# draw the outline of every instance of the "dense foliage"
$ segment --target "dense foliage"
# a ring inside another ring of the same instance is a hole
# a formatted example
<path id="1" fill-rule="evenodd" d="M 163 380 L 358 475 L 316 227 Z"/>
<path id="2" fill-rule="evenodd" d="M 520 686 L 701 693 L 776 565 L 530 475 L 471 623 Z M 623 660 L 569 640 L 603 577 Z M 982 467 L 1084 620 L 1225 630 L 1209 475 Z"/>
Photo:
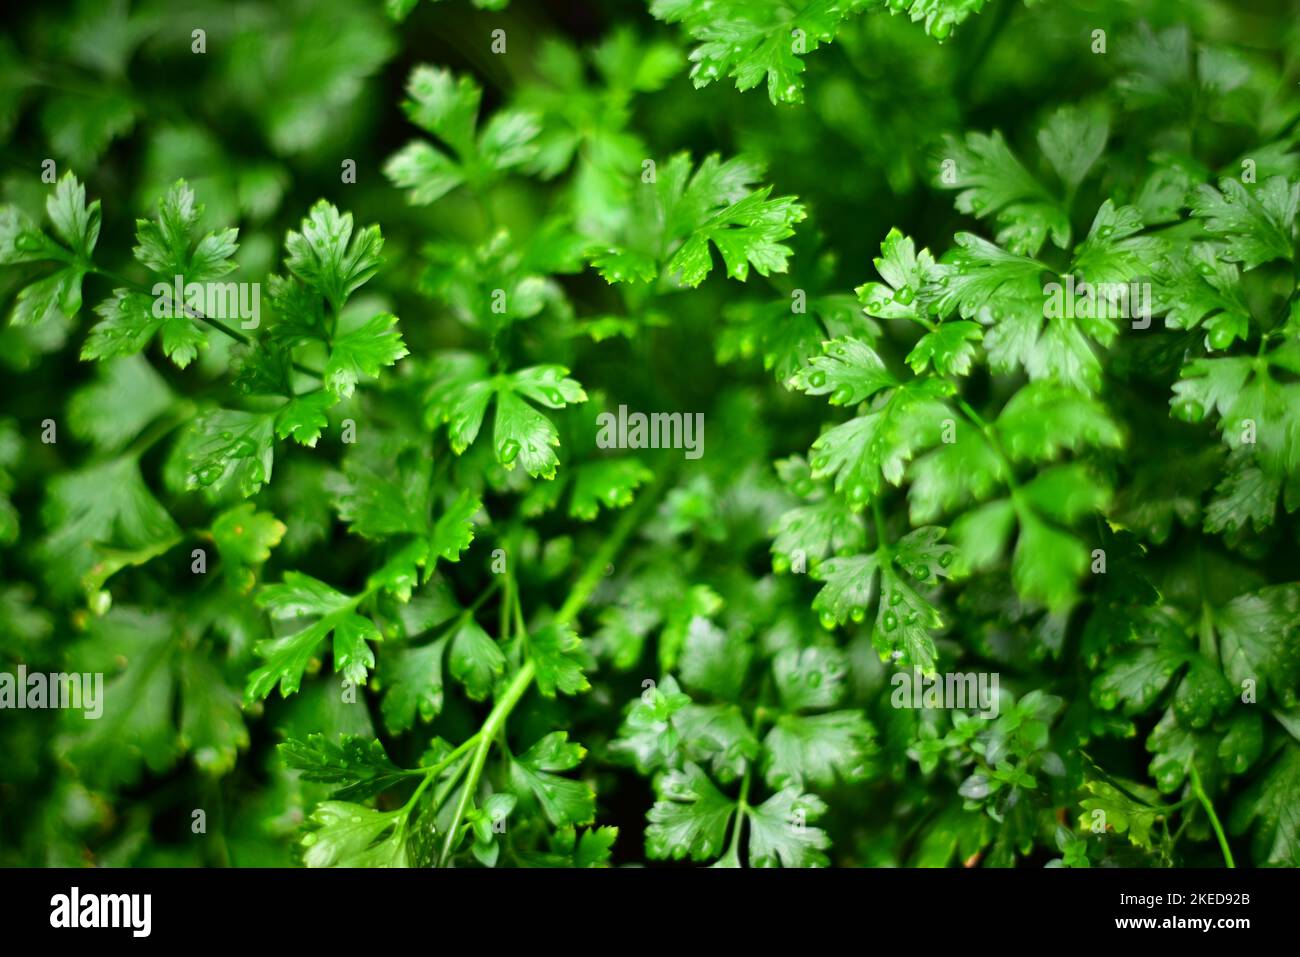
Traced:
<path id="1" fill-rule="evenodd" d="M 0 269 L 0 651 L 6 672 L 103 673 L 102 717 L 78 709 L 0 710 L 0 865 L 578 866 L 683 860 L 741 866 L 1300 865 L 1300 320 L 1300 20 L 1292 3 L 1197 0 L 667 0 L 545 4 L 500 0 L 251 0 L 242 3 L 93 1 L 28 7 L 0 41 L 0 131 L 5 139 Z M 898 707 L 898 677 L 997 676 L 996 699 L 960 707 Z M 703 434 L 662 449 L 609 430 L 630 412 L 702 414 Z M 259 312 L 215 309 L 206 288 L 259 296 Z"/>

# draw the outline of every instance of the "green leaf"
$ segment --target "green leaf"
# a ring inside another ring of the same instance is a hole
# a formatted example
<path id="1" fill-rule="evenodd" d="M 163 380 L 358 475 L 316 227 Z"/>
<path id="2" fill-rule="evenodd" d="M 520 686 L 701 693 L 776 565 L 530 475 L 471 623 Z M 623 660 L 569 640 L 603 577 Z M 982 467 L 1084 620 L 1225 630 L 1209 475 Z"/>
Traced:
<path id="1" fill-rule="evenodd" d="M 292 397 L 278 412 L 275 419 L 275 433 L 281 440 L 290 437 L 303 446 L 315 448 L 322 433 L 329 423 L 326 413 L 336 401 L 334 396 L 322 390 Z"/>
<path id="2" fill-rule="evenodd" d="M 172 405 L 173 395 L 165 382 L 146 361 L 136 355 L 102 363 L 95 381 L 74 392 L 68 404 L 69 424 L 75 434 L 91 442 L 100 450 L 113 451 L 122 448 Z"/>
<path id="3" fill-rule="evenodd" d="M 187 469 L 186 484 L 189 489 L 208 488 L 219 490 L 232 488 L 245 497 L 253 495 L 271 479 L 274 456 L 273 444 L 274 416 L 268 414 L 219 409 L 203 413 L 193 424 L 190 438 L 185 445 Z"/>
<path id="4" fill-rule="evenodd" d="M 1094 821 L 1104 820 L 1106 829 L 1127 835 L 1131 843 L 1140 847 L 1151 848 L 1151 832 L 1157 821 L 1168 817 L 1169 811 L 1158 803 L 1158 796 L 1150 789 L 1127 783 L 1128 794 L 1106 781 L 1090 780 L 1084 784 L 1084 789 L 1090 796 L 1079 802 L 1087 813 L 1080 818 L 1080 828 L 1090 828 Z M 1140 802 L 1129 794 L 1136 794 L 1144 799 Z M 1104 818 L 1096 817 L 1099 812 Z"/>
<path id="5" fill-rule="evenodd" d="M 56 233 L 66 246 L 82 259 L 88 260 L 93 252 L 99 236 L 102 216 L 100 200 L 95 200 L 87 206 L 85 188 L 71 172 L 66 172 L 59 181 L 54 192 L 46 201 L 47 213 Z"/>
<path id="6" fill-rule="evenodd" d="M 289 231 L 285 241 L 286 254 L 285 265 L 294 275 L 324 296 L 336 313 L 340 311 L 352 293 L 376 274 L 382 262 L 383 238 L 377 225 L 365 227 L 355 233 L 351 213 L 341 213 L 328 201 L 320 200 L 313 205 L 298 231 Z M 369 325 L 380 324 L 363 335 L 353 348 L 361 350 L 367 360 L 380 361 L 379 356 L 392 354 L 399 347 L 391 341 L 396 334 L 381 336 L 395 321 L 384 324 L 383 320 L 393 317 L 375 317 Z M 391 364 L 400 354 L 381 363 Z M 373 343 L 376 339 L 382 340 L 383 346 Z"/>
<path id="7" fill-rule="evenodd" d="M 102 318 L 91 330 L 81 349 L 81 359 L 102 359 L 131 355 L 141 352 L 161 327 L 164 320 L 153 315 L 153 301 L 147 296 L 117 288 L 111 298 L 104 300 L 95 310 Z"/>
<path id="8" fill-rule="evenodd" d="M 719 792 L 702 769 L 688 762 L 681 770 L 672 770 L 659 775 L 654 782 L 657 800 L 647 815 L 648 824 L 645 833 L 647 857 L 659 860 L 689 858 L 696 861 L 708 860 L 720 854 L 729 822 L 736 809 L 736 803 Z"/>
<path id="9" fill-rule="evenodd" d="M 108 560 L 108 550 L 139 554 L 144 561 L 179 541 L 179 530 L 172 518 L 145 485 L 135 457 L 125 456 L 58 475 L 51 481 L 47 498 L 42 508 L 42 518 L 50 531 L 40 546 L 41 555 L 63 576 L 89 576 L 87 584 L 101 585 L 106 576 L 98 564 Z"/>
<path id="10" fill-rule="evenodd" d="M 503 672 L 506 662 L 505 656 L 495 642 L 474 620 L 472 616 L 466 616 L 451 637 L 450 673 L 464 686 L 469 697 L 474 700 L 484 700 L 491 692 L 495 681 Z"/>
<path id="11" fill-rule="evenodd" d="M 429 541 L 430 560 L 426 570 L 432 574 L 434 562 L 439 558 L 451 562 L 459 562 L 461 555 L 474 540 L 475 532 L 474 518 L 482 509 L 481 500 L 467 490 L 461 490 L 457 497 L 438 518 L 434 524 Z"/>
<path id="12" fill-rule="evenodd" d="M 254 584 L 254 569 L 269 560 L 271 548 L 279 545 L 287 529 L 284 523 L 268 512 L 259 512 L 252 503 L 244 503 L 223 511 L 213 522 L 211 532 L 227 572 L 245 592 Z"/>
<path id="13" fill-rule="evenodd" d="M 745 809 L 750 826 L 748 858 L 752 867 L 824 867 L 830 862 L 823 851 L 830 846 L 829 836 L 820 828 L 809 825 L 827 812 L 827 804 L 814 795 L 802 793 L 798 787 L 787 787 L 757 806 L 750 806 Z"/>
<path id="14" fill-rule="evenodd" d="M 420 64 L 412 71 L 406 89 L 408 98 L 402 106 L 412 122 L 438 137 L 450 149 L 453 156 L 426 141 L 413 141 L 385 162 L 384 173 L 395 186 L 408 191 L 408 201 L 419 206 L 434 202 L 466 181 L 481 187 L 504 172 L 529 164 L 538 154 L 537 138 L 542 129 L 538 117 L 529 111 L 503 110 L 492 117 L 476 135 L 482 90 L 470 76 L 457 78 L 448 70 Z"/>
<path id="15" fill-rule="evenodd" d="M 632 503 L 636 489 L 654 478 L 654 473 L 641 462 L 633 458 L 626 457 L 586 463 L 575 469 L 573 490 L 570 501 L 569 516 L 584 521 L 593 521 L 597 516 L 601 507 L 612 510 L 625 508 Z"/>
<path id="16" fill-rule="evenodd" d="M 410 867 L 404 827 L 406 812 L 402 810 L 383 812 L 345 801 L 327 801 L 318 805 L 308 819 L 311 829 L 302 837 L 303 861 L 308 867 Z"/>
<path id="17" fill-rule="evenodd" d="M 1289 584 L 1267 587 L 1235 598 L 1213 612 L 1213 624 L 1219 636 L 1219 651 L 1225 674 L 1240 696 L 1247 681 L 1252 682 L 1257 696 L 1274 696 L 1285 708 L 1294 705 L 1300 681 L 1300 652 L 1294 639 L 1300 624 L 1300 586 Z"/>
<path id="18" fill-rule="evenodd" d="M 823 623 L 842 624 L 851 619 L 858 623 L 864 620 L 876 593 L 876 573 L 882 563 L 876 554 L 828 559 L 823 562 L 813 571 L 812 578 L 825 583 L 814 600 L 812 607 L 823 615 Z"/>
<path id="19" fill-rule="evenodd" d="M 530 655 L 536 669 L 536 680 L 539 691 L 546 697 L 554 697 L 558 690 L 570 696 L 590 689 L 590 684 L 584 672 L 582 639 L 567 625 L 550 623 L 531 633 L 527 638 Z"/>
<path id="20" fill-rule="evenodd" d="M 787 272 L 790 249 L 780 241 L 793 235 L 793 224 L 803 220 L 807 211 L 791 197 L 770 198 L 772 187 L 752 188 L 763 168 L 741 157 L 722 162 L 717 154 L 707 156 L 692 175 L 689 155 L 679 152 L 657 168 L 653 177 L 634 187 L 633 205 L 637 213 L 629 219 L 620 241 L 591 248 L 588 256 L 608 282 L 648 281 L 656 275 L 688 287 L 698 286 L 713 269 L 710 243 L 720 251 L 729 277 L 745 281 L 751 266 L 762 275 Z"/>
<path id="21" fill-rule="evenodd" d="M 178 275 L 187 283 L 201 283 L 219 278 L 235 270 L 238 266 L 231 260 L 237 249 L 237 230 L 231 229 L 206 234 L 195 241 L 194 235 L 204 208 L 196 199 L 194 192 L 184 180 L 176 182 L 160 200 L 157 220 L 137 219 L 135 258 L 169 286 Z M 183 304 L 171 302 L 171 307 L 179 312 Z"/>
<path id="22" fill-rule="evenodd" d="M 278 749 L 287 766 L 300 771 L 304 780 L 332 784 L 332 796 L 340 800 L 362 800 L 390 789 L 405 780 L 402 770 L 393 764 L 379 741 L 356 735 L 343 735 L 335 742 L 318 732 L 303 739 L 291 738 L 280 744 Z"/>
<path id="23" fill-rule="evenodd" d="M 1038 462 L 1049 461 L 1065 450 L 1076 451 L 1085 446 L 1117 448 L 1121 445 L 1122 437 L 1118 428 L 1100 402 L 1085 395 L 1045 383 L 1035 383 L 1019 390 L 1002 410 L 995 424 L 1004 449 L 1013 460 Z"/>
<path id="24" fill-rule="evenodd" d="M 383 691 L 382 710 L 385 726 L 391 734 L 398 734 L 413 726 L 417 714 L 426 723 L 440 714 L 444 703 L 443 658 L 448 639 L 443 638 L 426 645 L 387 650 L 380 660 L 378 674 L 378 685 Z"/>
<path id="25" fill-rule="evenodd" d="M 249 702 L 266 697 L 278 682 L 282 696 L 286 697 L 299 689 L 303 675 L 323 642 L 331 633 L 335 636 L 334 653 L 335 670 L 344 672 L 349 681 L 363 684 L 368 668 L 374 664 L 373 653 L 365 642 L 382 640 L 379 630 L 369 619 L 355 613 L 359 599 L 349 597 L 318 580 L 296 571 L 286 572 L 283 583 L 263 586 L 257 599 L 259 605 L 267 610 L 273 619 L 287 623 L 288 634 L 258 642 L 253 649 L 266 662 L 250 674 L 244 697 Z M 304 624 L 304 618 L 315 619 Z"/>
<path id="26" fill-rule="evenodd" d="M 489 402 L 495 396 L 497 402 L 494 443 L 497 461 L 509 471 L 521 462 L 530 476 L 553 479 L 559 462 L 554 450 L 560 443 L 558 431 L 548 416 L 537 411 L 525 399 L 553 409 L 587 400 L 586 393 L 578 382 L 568 377 L 568 370 L 562 366 L 546 365 L 525 368 L 506 376 L 487 377 L 485 365 L 479 357 L 452 353 L 435 366 L 435 382 L 426 414 L 426 421 L 446 423 L 453 452 L 461 455 L 477 437 Z"/>
<path id="27" fill-rule="evenodd" d="M 787 648 L 777 655 L 772 664 L 772 672 L 783 708 L 790 712 L 833 707 L 840 700 L 848 668 L 844 655 L 836 649 L 823 647 Z"/>
<path id="28" fill-rule="evenodd" d="M 1101 707 L 1111 709 L 1122 704 L 1125 714 L 1137 714 L 1147 711 L 1169 684 L 1175 674 L 1189 659 L 1189 649 L 1174 642 L 1162 641 L 1155 644 L 1148 644 L 1126 653 L 1113 662 L 1092 682 L 1092 700 Z"/>
<path id="29" fill-rule="evenodd" d="M 216 776 L 227 774 L 235 767 L 239 753 L 249 746 L 250 738 L 241 709 L 241 699 L 237 690 L 228 687 L 218 666 L 208 658 L 193 654 L 186 654 L 180 659 L 179 672 L 182 704 L 180 726 L 180 746 L 192 755 L 195 765 L 203 772 Z"/>
<path id="30" fill-rule="evenodd" d="M 1096 163 L 1104 151 L 1109 133 L 1109 119 L 1103 112 L 1067 105 L 1053 112 L 1038 133 L 1037 142 L 1044 156 L 1070 190 L 1076 189 Z"/>
<path id="31" fill-rule="evenodd" d="M 174 669 L 178 634 L 172 617 L 162 612 L 148 613 L 133 609 L 115 609 L 103 618 L 94 621 L 76 662 L 77 670 L 107 672 L 100 694 L 103 713 L 95 720 L 86 720 L 81 711 L 71 711 L 70 733 L 58 737 L 57 750 L 71 759 L 91 786 L 112 788 L 137 782 L 145 768 L 157 774 L 171 768 L 181 751 L 172 715 L 176 700 Z"/>
<path id="32" fill-rule="evenodd" d="M 898 380 L 888 372 L 882 360 L 876 352 L 860 340 L 845 338 L 824 343 L 825 354 L 814 357 L 792 377 L 791 386 L 812 395 L 830 394 L 829 404 L 834 405 L 858 405 L 883 389 L 898 385 Z"/>
<path id="33" fill-rule="evenodd" d="M 649 8 L 652 16 L 669 24 L 680 23 L 684 32 L 697 44 L 689 54 L 693 65 L 689 76 L 698 89 L 724 77 L 734 78 L 737 90 L 750 90 L 765 82 L 771 103 L 802 103 L 804 62 L 801 57 L 834 40 L 846 21 L 867 6 L 860 0 L 834 0 L 790 6 L 755 6 L 732 0 L 703 4 L 692 0 L 653 0 Z M 972 1 L 936 3 L 932 0 L 914 0 L 894 5 L 897 13 L 899 6 L 915 20 L 925 20 L 927 31 L 939 38 L 948 36 L 952 26 L 966 17 L 962 7 Z"/>
<path id="34" fill-rule="evenodd" d="M 1202 219 L 1208 232 L 1226 238 L 1224 257 L 1248 271 L 1276 259 L 1293 260 L 1295 220 L 1300 209 L 1300 182 L 1290 183 L 1285 177 L 1277 176 L 1269 179 L 1252 191 L 1235 178 L 1221 179 L 1219 191 L 1208 185 L 1198 186 L 1189 199 L 1193 213 Z"/>
<path id="35" fill-rule="evenodd" d="M 1300 786 L 1300 749 L 1294 742 L 1284 747 L 1281 754 L 1266 773 L 1233 806 L 1230 824 L 1234 833 L 1241 834 L 1254 826 L 1253 848 L 1256 861 L 1266 866 L 1300 867 L 1300 811 L 1296 807 L 1295 796 Z"/>
<path id="36" fill-rule="evenodd" d="M 723 700 L 736 700 L 744 684 L 749 665 L 754 651 L 747 643 L 737 640 L 702 616 L 696 616 L 691 621 L 679 662 L 681 679 L 688 689 L 708 694 Z"/>
<path id="37" fill-rule="evenodd" d="M 939 156 L 933 184 L 938 188 L 960 190 L 954 204 L 959 212 L 979 218 L 995 216 L 999 225 L 996 241 L 1016 255 L 1035 256 L 1049 235 L 1057 247 L 1068 248 L 1071 234 L 1069 219 L 1060 202 L 1022 166 L 998 131 L 988 134 L 971 132 L 962 140 L 952 136 L 946 137 Z M 1052 149 L 1060 163 L 1073 175 L 1091 165 L 1086 159 L 1094 146 L 1076 142 L 1074 151 L 1067 151 L 1062 140 L 1074 125 L 1069 113 L 1058 113 L 1040 135 L 1040 142 Z"/>
<path id="38" fill-rule="evenodd" d="M 953 416 L 942 399 L 951 391 L 951 386 L 939 379 L 912 380 L 878 395 L 865 414 L 826 431 L 813 443 L 811 457 L 813 479 L 835 476 L 835 491 L 844 493 L 855 510 L 881 494 L 885 481 L 897 485 L 902 481 L 906 466 L 916 452 L 937 443 L 941 437 L 943 424 Z"/>
<path id="39" fill-rule="evenodd" d="M 587 751 L 579 745 L 568 741 L 567 732 L 552 732 L 538 741 L 509 765 L 511 789 L 521 798 L 535 801 L 541 808 L 547 819 L 555 826 L 587 824 L 595 819 L 595 792 L 584 782 L 562 777 L 551 772 L 571 770 L 581 762 Z"/>
<path id="40" fill-rule="evenodd" d="M 906 357 L 906 361 L 916 374 L 922 374 L 929 366 L 941 375 L 968 375 L 975 355 L 974 343 L 983 339 L 984 332 L 976 323 L 958 320 L 940 324 L 932 331 L 921 337 Z"/>
<path id="41" fill-rule="evenodd" d="M 331 352 L 324 370 L 324 386 L 341 398 L 351 397 L 356 385 L 363 378 L 377 378 L 384 367 L 391 366 L 410 353 L 395 327 L 398 318 L 390 314 L 381 314 L 373 317 L 363 325 L 334 339 Z"/>
<path id="42" fill-rule="evenodd" d="M 872 259 L 876 269 L 887 284 L 867 283 L 857 288 L 856 293 L 867 314 L 881 318 L 920 318 L 921 294 L 929 284 L 937 282 L 942 275 L 928 249 L 916 251 L 914 241 L 896 228 L 891 228 L 881 245 L 881 256 Z"/>
<path id="43" fill-rule="evenodd" d="M 774 788 L 811 783 L 823 787 L 830 787 L 837 779 L 847 782 L 862 781 L 868 774 L 868 759 L 874 749 L 873 729 L 859 711 L 838 711 L 811 716 L 781 715 L 763 741 L 764 755 L 763 774 L 768 784 Z"/>

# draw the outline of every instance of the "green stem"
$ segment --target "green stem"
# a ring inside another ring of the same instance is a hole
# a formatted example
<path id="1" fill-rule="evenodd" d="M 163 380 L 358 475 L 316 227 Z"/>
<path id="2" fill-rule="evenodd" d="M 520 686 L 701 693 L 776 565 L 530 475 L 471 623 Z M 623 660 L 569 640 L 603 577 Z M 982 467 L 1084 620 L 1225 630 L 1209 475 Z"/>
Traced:
<path id="1" fill-rule="evenodd" d="M 668 472 L 664 472 L 645 489 L 635 504 L 623 513 L 613 530 L 589 561 L 555 617 L 555 622 L 566 623 L 571 621 L 587 602 L 615 557 L 632 531 L 639 523 L 650 502 L 657 500 L 659 488 L 666 482 Z"/>
<path id="2" fill-rule="evenodd" d="M 215 318 L 209 317 L 181 303 L 181 307 L 190 318 L 207 324 L 239 343 L 251 347 L 254 343 L 253 339 L 240 331 Z M 151 295 L 151 291 L 144 285 L 133 281 L 113 271 L 92 265 L 88 271 L 106 278 L 117 284 L 128 288 L 140 294 Z M 318 379 L 322 379 L 322 373 L 294 361 L 291 366 L 297 371 Z"/>
<path id="3" fill-rule="evenodd" d="M 493 741 L 503 733 L 508 717 L 530 686 L 536 674 L 534 662 L 530 658 L 525 660 L 499 697 L 476 737 L 477 741 L 463 788 L 446 831 L 437 866 L 446 866 L 458 842 L 461 823 L 477 790 Z M 667 476 L 661 475 L 620 518 L 614 529 L 589 561 L 553 620 L 558 623 L 567 623 L 573 620 L 589 599 L 607 567 L 639 522 L 649 503 L 657 498 L 656 492 Z M 521 637 L 525 637 L 520 604 L 516 598 L 515 609 Z"/>
<path id="4" fill-rule="evenodd" d="M 1205 810 L 1218 841 L 1227 868 L 1235 869 L 1235 863 L 1221 824 L 1208 795 L 1205 791 L 1195 764 L 1191 763 L 1189 767 L 1189 774 L 1193 792 Z"/>
<path id="5" fill-rule="evenodd" d="M 958 396 L 956 400 L 958 406 L 965 416 L 983 435 L 990 448 L 998 457 L 1006 474 L 1006 482 L 1014 500 L 1019 490 L 1018 484 L 1015 479 L 1015 472 L 1011 462 L 1004 450 L 994 428 L 963 398 Z"/>
<path id="6" fill-rule="evenodd" d="M 1216 664 L 1219 662 L 1219 650 L 1213 620 L 1211 606 L 1207 603 L 1203 603 L 1201 616 L 1198 627 L 1198 638 L 1199 650 L 1207 659 Z"/>
<path id="7" fill-rule="evenodd" d="M 535 675 L 535 668 L 531 658 L 523 664 L 497 701 L 477 736 L 477 744 L 469 767 L 469 771 L 447 831 L 437 866 L 445 866 L 454 851 L 461 823 L 477 788 L 491 745 L 497 734 L 503 727 L 508 716 L 530 685 Z"/>
<path id="8" fill-rule="evenodd" d="M 882 504 L 878 495 L 872 499 L 872 508 L 877 537 L 877 552 L 882 554 L 885 561 L 889 559 L 891 551 Z"/>
<path id="9" fill-rule="evenodd" d="M 413 769 L 409 774 L 423 775 L 423 779 L 406 803 L 402 809 L 408 816 L 421 795 L 434 780 L 448 767 L 457 760 L 471 747 L 477 743 L 478 735 L 476 734 L 465 741 L 442 760 L 430 767 Z"/>
<path id="10" fill-rule="evenodd" d="M 171 414 L 155 423 L 135 440 L 125 451 L 125 455 L 138 458 L 178 427 L 193 417 L 196 411 L 195 404 L 182 400 L 175 405 Z"/>
<path id="11" fill-rule="evenodd" d="M 985 59 L 1005 26 L 1011 12 L 1012 6 L 1010 0 L 1002 0 L 997 9 L 989 26 L 981 36 L 977 46 L 973 47 L 970 54 L 962 65 L 955 79 L 955 90 L 960 91 L 956 97 L 963 105 L 968 102 L 965 93 L 968 89 L 976 71 Z"/>
<path id="12" fill-rule="evenodd" d="M 752 781 L 753 761 L 747 763 L 736 807 L 735 821 L 730 842 L 725 857 L 735 861 L 739 867 L 739 845 L 748 806 L 748 797 Z"/>

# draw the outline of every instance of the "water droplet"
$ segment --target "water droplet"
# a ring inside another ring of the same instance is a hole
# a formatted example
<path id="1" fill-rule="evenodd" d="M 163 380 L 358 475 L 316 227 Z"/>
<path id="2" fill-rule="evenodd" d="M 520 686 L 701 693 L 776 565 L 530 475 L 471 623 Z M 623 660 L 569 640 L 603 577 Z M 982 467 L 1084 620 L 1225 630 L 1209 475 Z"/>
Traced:
<path id="1" fill-rule="evenodd" d="M 516 459 L 520 450 L 520 443 L 514 439 L 507 439 L 498 446 L 498 458 L 501 463 L 508 465 Z"/>
<path id="2" fill-rule="evenodd" d="M 889 604 L 892 606 L 896 606 L 902 602 L 904 597 L 900 589 L 894 589 L 890 591 L 889 600 Z"/>
<path id="3" fill-rule="evenodd" d="M 907 305 L 914 302 L 915 294 L 911 286 L 904 286 L 896 291 L 894 299 L 903 305 Z"/>
<path id="4" fill-rule="evenodd" d="M 819 620 L 822 627 L 828 630 L 833 630 L 836 625 L 836 616 L 829 612 L 825 611 L 819 615 Z"/>
<path id="5" fill-rule="evenodd" d="M 891 632 L 897 628 L 898 622 L 898 617 L 893 611 L 886 611 L 883 617 L 882 622 L 885 632 Z"/>
<path id="6" fill-rule="evenodd" d="M 918 565 L 912 569 L 913 576 L 918 580 L 923 581 L 929 577 L 930 573 L 929 567 L 925 565 Z"/>
<path id="7" fill-rule="evenodd" d="M 866 613 L 865 607 L 854 607 L 851 611 L 851 618 L 856 623 L 860 623 L 864 621 Z"/>
<path id="8" fill-rule="evenodd" d="M 941 567 L 946 568 L 950 567 L 954 559 L 954 552 L 950 551 L 946 551 L 939 556 L 939 563 Z"/>
<path id="9" fill-rule="evenodd" d="M 808 674 L 807 679 L 807 684 L 811 687 L 815 688 L 821 685 L 822 679 L 822 673 L 815 671 Z"/>
<path id="10" fill-rule="evenodd" d="M 820 370 L 815 370 L 809 375 L 808 380 L 810 385 L 815 388 L 820 388 L 824 386 L 826 381 L 826 376 L 824 372 Z"/>
<path id="11" fill-rule="evenodd" d="M 848 387 L 842 386 L 834 391 L 829 400 L 832 404 L 836 404 L 840 405 L 847 404 L 852 396 L 852 391 Z"/>

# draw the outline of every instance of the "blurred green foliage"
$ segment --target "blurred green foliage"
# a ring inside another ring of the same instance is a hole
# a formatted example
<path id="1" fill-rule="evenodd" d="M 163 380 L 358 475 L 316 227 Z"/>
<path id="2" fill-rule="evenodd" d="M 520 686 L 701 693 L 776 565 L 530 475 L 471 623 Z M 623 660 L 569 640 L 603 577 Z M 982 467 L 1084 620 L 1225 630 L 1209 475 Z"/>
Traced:
<path id="1" fill-rule="evenodd" d="M 27 8 L 0 38 L 0 300 L 0 671 L 104 673 L 104 711 L 0 710 L 0 865 L 578 866 L 676 860 L 755 866 L 1300 865 L 1300 523 L 1300 259 L 1300 17 L 1282 0 L 816 0 L 165 2 L 89 1 Z M 705 454 L 603 447 L 600 412 L 703 412 Z M 998 715 L 895 707 L 897 680 L 922 673 L 999 675 Z M 1067 278 L 1150 287 L 1153 320 L 1044 313 L 1044 283 Z M 159 316 L 155 285 L 259 283 L 260 325 L 192 310 Z"/>

